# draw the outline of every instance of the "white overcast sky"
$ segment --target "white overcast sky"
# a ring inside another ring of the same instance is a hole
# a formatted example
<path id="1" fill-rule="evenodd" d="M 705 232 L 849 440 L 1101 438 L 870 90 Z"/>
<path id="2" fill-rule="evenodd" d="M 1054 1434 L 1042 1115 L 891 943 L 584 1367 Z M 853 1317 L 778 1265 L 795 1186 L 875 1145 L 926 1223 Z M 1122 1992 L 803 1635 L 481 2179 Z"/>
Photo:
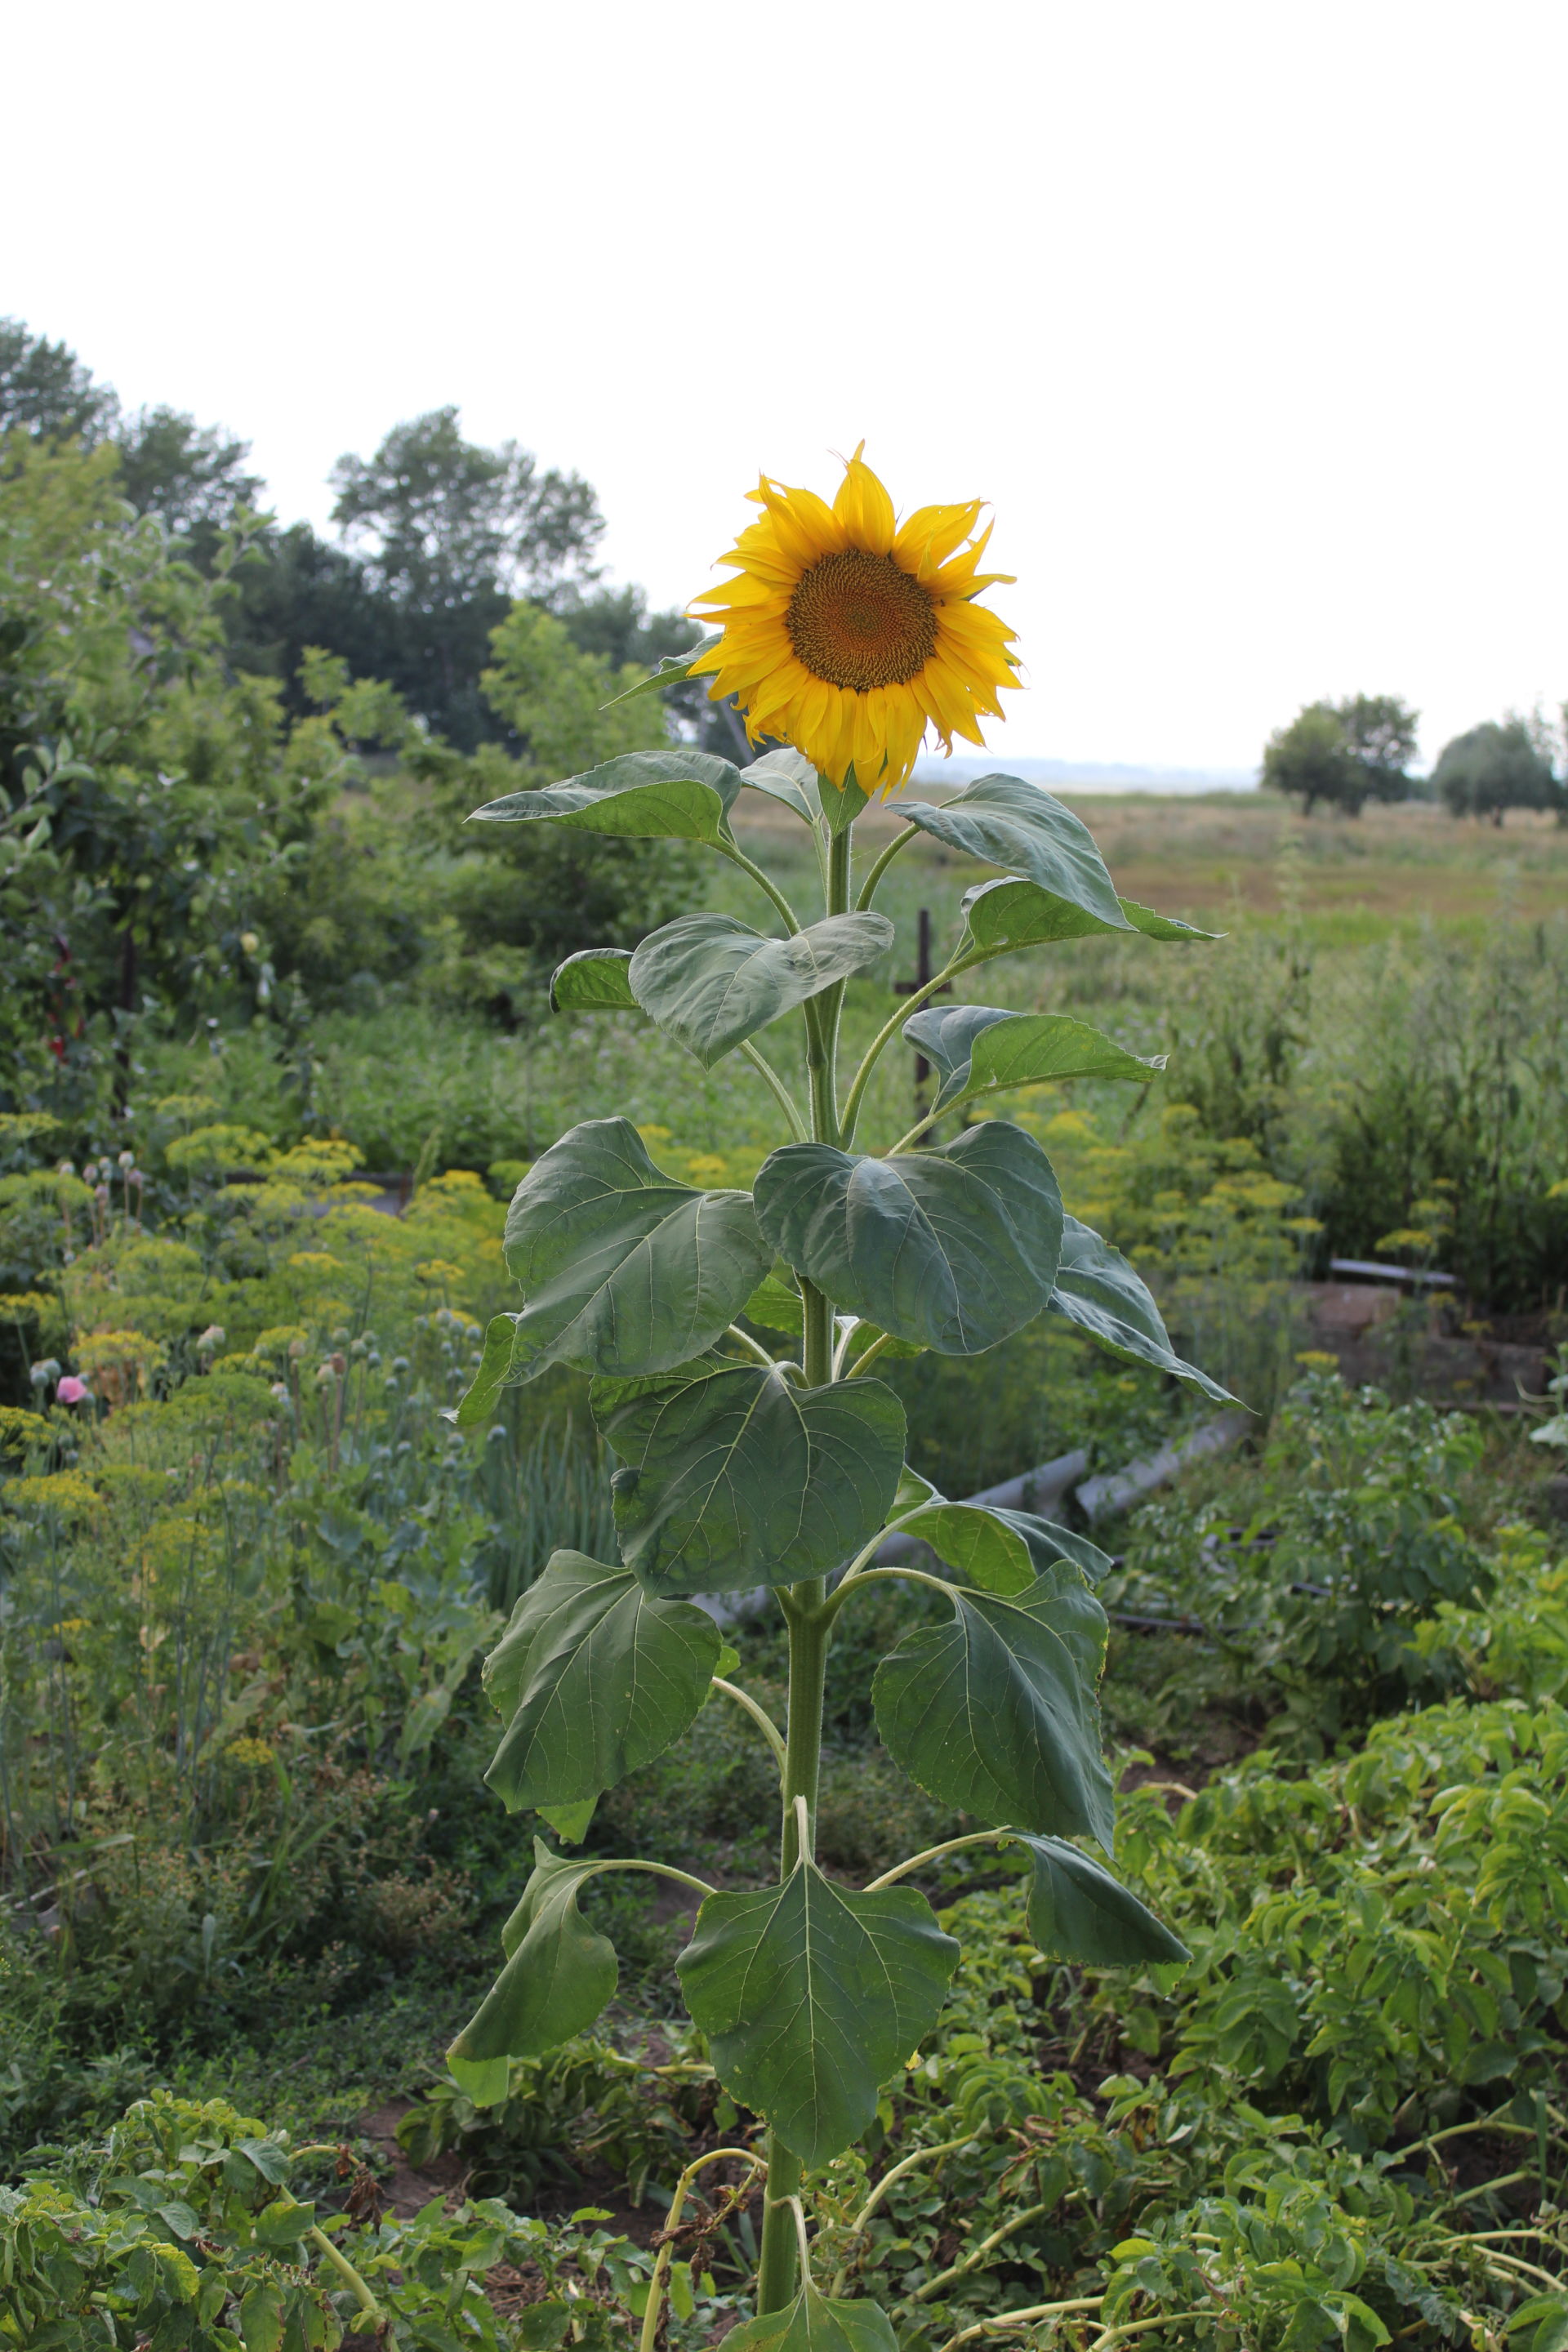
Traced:
<path id="1" fill-rule="evenodd" d="M 274 1 L 267 7 L 89 0 L 67 11 L 14 4 L 6 16 L 0 308 L 70 343 L 130 401 L 165 400 L 245 435 L 281 517 L 327 520 L 326 469 L 405 416 L 453 401 L 476 438 L 511 436 L 597 485 L 614 576 L 682 603 L 707 584 L 759 469 L 829 490 L 858 438 L 902 506 L 981 494 L 995 506 L 994 555 L 1019 583 L 992 598 L 1018 629 L 1029 682 L 993 748 L 1068 759 L 1242 766 L 1305 698 L 1397 691 L 1421 709 L 1423 755 L 1479 719 L 1568 695 L 1562 538 L 1568 454 L 1563 287 L 1568 6 L 1542 0 L 762 0 L 681 9 L 611 0 Z"/>

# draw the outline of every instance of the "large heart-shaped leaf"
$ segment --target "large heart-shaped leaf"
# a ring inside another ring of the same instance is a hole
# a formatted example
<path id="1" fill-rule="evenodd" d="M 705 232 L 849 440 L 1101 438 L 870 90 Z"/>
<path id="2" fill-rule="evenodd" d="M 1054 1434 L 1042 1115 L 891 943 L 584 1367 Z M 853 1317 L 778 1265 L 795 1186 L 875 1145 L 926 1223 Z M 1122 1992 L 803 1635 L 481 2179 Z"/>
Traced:
<path id="1" fill-rule="evenodd" d="M 954 1618 L 945 1626 L 918 1628 L 877 1669 L 872 1693 L 879 1728 L 885 1746 L 908 1774 L 937 1799 L 998 1826 L 1010 1823 L 1057 1836 L 1088 1832 L 1110 1850 L 1113 1827 L 1112 1787 L 1102 1758 L 1096 1690 L 1104 1655 L 1107 1619 L 1074 1569 L 1061 1566 L 1015 1598 L 954 1592 Z"/>
<path id="2" fill-rule="evenodd" d="M 740 2324 L 723 2340 L 735 2352 L 898 2352 L 898 2339 L 882 2307 L 867 2298 L 843 2299 L 824 2296 L 807 2280 L 794 2302 Z"/>
<path id="3" fill-rule="evenodd" d="M 724 1332 L 770 1265 L 772 1253 L 760 1237 L 750 1195 L 740 1191 L 701 1192 L 681 1183 L 657 1169 L 631 1122 L 618 1118 L 584 1122 L 545 1152 L 519 1186 L 508 1213 L 504 1245 L 506 1263 L 526 1296 L 522 1311 L 491 1320 L 476 1381 L 457 1410 L 459 1427 L 484 1421 L 500 1387 L 531 1380 L 558 1360 L 625 1376 L 658 1372 L 694 1360 Z"/>
<path id="4" fill-rule="evenodd" d="M 771 1246 L 843 1308 L 902 1339 L 948 1355 L 978 1353 L 1030 1321 L 1048 1301 L 1056 1276 L 1062 1214 L 1056 1178 L 1040 1146 L 1016 1126 L 994 1119 L 971 1129 L 942 1149 L 879 1160 L 818 1143 L 785 1146 L 773 1154 L 758 1173 L 754 1196 L 759 1224 Z"/>
<path id="5" fill-rule="evenodd" d="M 699 1911 L 694 1937 L 676 1963 L 688 2009 L 708 2041 L 715 2071 L 733 2099 L 763 2114 L 785 2144 L 809 2168 L 823 2165 L 857 2140 L 874 2117 L 879 2085 L 901 2067 L 939 2016 L 961 1948 L 941 1930 L 924 1896 L 904 1886 L 858 1893 L 828 1880 L 810 1862 L 801 1861 L 784 1882 L 760 1890 L 709 1895 Z"/>
<path id="6" fill-rule="evenodd" d="M 1207 940 L 1220 937 L 1171 918 L 1162 917 L 1129 899 L 1117 898 L 1121 922 L 1114 922 L 1069 898 L 1028 880 L 1005 876 L 974 886 L 961 903 L 971 941 L 988 954 L 1131 929 L 1156 940 Z"/>
<path id="7" fill-rule="evenodd" d="M 715 845 L 728 837 L 727 815 L 741 787 L 741 772 L 731 762 L 714 754 L 672 749 L 628 752 L 552 786 L 508 793 L 475 811 L 470 821 L 499 822 L 555 821 L 567 826 L 629 838 L 680 838 Z"/>
<path id="8" fill-rule="evenodd" d="M 1131 929 L 1097 846 L 1086 825 L 1050 793 L 1018 778 L 993 773 L 978 779 L 944 804 L 900 802 L 897 814 L 922 831 L 972 856 L 1026 878 L 1112 929 Z"/>
<path id="9" fill-rule="evenodd" d="M 896 937 L 891 921 L 869 912 L 832 917 L 787 938 L 768 938 L 726 914 L 706 913 L 684 917 L 655 932 L 634 951 L 629 967 L 630 987 L 644 1011 L 707 1067 L 753 1033 L 883 954 Z"/>
<path id="10" fill-rule="evenodd" d="M 1130 1966 L 1149 1962 L 1166 1963 L 1191 1959 L 1190 1950 L 1139 1900 L 1097 1861 L 1065 1841 L 1051 1837 L 1021 1836 L 1017 1842 L 1027 1849 L 1032 1861 L 1032 1884 L 1028 1907 L 1028 1927 L 1039 1950 L 1047 1958 L 1097 1966 Z"/>
<path id="11" fill-rule="evenodd" d="M 615 1516 L 624 1559 L 652 1591 L 668 1593 L 730 1591 L 763 1583 L 781 1584 L 829 1572 L 863 1547 L 884 1523 L 899 1482 L 906 1433 L 904 1410 L 891 1391 L 870 1378 L 805 1390 L 764 1366 L 710 1361 L 684 1378 L 595 1383 L 591 1399 L 597 1425 L 624 1465 L 612 1479 Z"/>
<path id="12" fill-rule="evenodd" d="M 1238 1402 L 1200 1370 L 1174 1355 L 1153 1297 L 1124 1256 L 1087 1226 L 1070 1216 L 1065 1219 L 1061 1260 L 1050 1305 L 1116 1357 L 1157 1368 L 1194 1386 L 1217 1403 Z"/>
<path id="13" fill-rule="evenodd" d="M 980 1005 L 963 1004 L 939 1009 L 927 1007 L 905 1023 L 902 1034 L 942 1072 L 942 1082 L 933 1108 L 941 1111 L 959 1101 L 1021 1086 L 1081 1077 L 1148 1081 L 1165 1066 L 1165 1056 L 1146 1058 L 1124 1050 L 1090 1025 L 1067 1016 L 1010 1012 Z"/>
<path id="14" fill-rule="evenodd" d="M 507 1631 L 484 1664 L 484 1688 L 508 1726 L 486 1780 L 510 1809 L 578 1804 L 610 1788 L 661 1754 L 693 1722 L 708 1694 L 722 1644 L 718 1628 L 708 1613 L 687 1603 L 653 1600 L 627 1570 L 603 1565 L 576 1551 L 560 1550 L 519 1601 Z"/>
<path id="15" fill-rule="evenodd" d="M 816 770 L 803 754 L 784 747 L 768 751 L 742 771 L 742 782 L 782 803 L 809 824 L 816 824 L 820 808 L 816 796 Z"/>
<path id="16" fill-rule="evenodd" d="M 447 2053 L 452 2071 L 478 2105 L 493 2104 L 507 2093 L 507 2060 L 541 2055 L 592 2023 L 614 1995 L 618 1971 L 613 1946 L 582 1919 L 575 1901 L 582 1884 L 600 1864 L 553 1855 L 541 1839 L 534 1840 L 535 1866 L 521 1898 L 501 1931 L 506 1965 L 479 2010 Z"/>
<path id="17" fill-rule="evenodd" d="M 552 979 L 550 999 L 552 1011 L 564 1012 L 639 1009 L 627 975 L 631 951 L 608 949 L 587 949 L 575 953 L 556 969 Z"/>

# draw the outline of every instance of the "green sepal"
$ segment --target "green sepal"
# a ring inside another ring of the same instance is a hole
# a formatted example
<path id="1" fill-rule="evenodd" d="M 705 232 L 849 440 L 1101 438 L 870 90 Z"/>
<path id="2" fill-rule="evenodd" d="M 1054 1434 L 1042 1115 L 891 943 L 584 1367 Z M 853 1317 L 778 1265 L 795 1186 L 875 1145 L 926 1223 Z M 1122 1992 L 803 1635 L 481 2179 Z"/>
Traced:
<path id="1" fill-rule="evenodd" d="M 1065 1219 L 1061 1260 L 1049 1304 L 1114 1357 L 1156 1368 L 1195 1388 L 1215 1403 L 1234 1404 L 1239 1402 L 1203 1371 L 1174 1354 L 1153 1296 L 1124 1256 L 1070 1214 Z"/>
<path id="2" fill-rule="evenodd" d="M 600 948 L 582 950 L 565 960 L 552 973 L 550 993 L 551 1008 L 557 1012 L 640 1010 L 628 981 L 631 951 Z"/>
<path id="3" fill-rule="evenodd" d="M 810 1861 L 801 1861 L 782 1885 L 707 1896 L 699 1911 L 693 1938 L 676 1963 L 689 2013 L 708 2040 L 715 2072 L 734 2100 L 763 2114 L 787 2147 L 810 2168 L 825 2164 L 857 2140 L 875 2116 L 879 2089 L 903 2063 L 937 2021 L 961 1947 L 940 1928 L 925 1897 L 907 1886 L 857 1892 L 826 1879 Z"/>
<path id="4" fill-rule="evenodd" d="M 879 958 L 894 941 L 895 928 L 887 918 L 867 912 L 833 916 L 784 938 L 766 937 L 741 920 L 721 913 L 699 913 L 679 919 L 646 938 L 631 956 L 627 978 L 636 1001 L 656 1024 L 708 1068 L 759 1030 Z"/>
<path id="5" fill-rule="evenodd" d="M 1035 1139 L 1008 1121 L 992 1120 L 971 1128 L 945 1147 L 882 1160 L 819 1143 L 788 1144 L 772 1154 L 754 1181 L 755 1211 L 765 1242 L 840 1307 L 907 1341 L 950 1356 L 979 1353 L 1034 1319 L 1051 1298 L 1063 1231 L 1060 1195 L 1049 1160 Z"/>
<path id="6" fill-rule="evenodd" d="M 979 1005 L 963 1004 L 940 1009 L 926 1007 L 903 1025 L 903 1037 L 935 1064 L 943 1078 L 932 1109 L 940 1112 L 963 1098 L 1018 1087 L 1086 1077 L 1147 1083 L 1165 1066 L 1165 1056 L 1143 1057 L 1123 1049 L 1091 1025 L 1067 1016 L 1010 1012 Z"/>
<path id="7" fill-rule="evenodd" d="M 843 2299 L 824 2296 L 807 2280 L 793 2303 L 741 2323 L 722 2340 L 736 2352 L 899 2352 L 899 2340 L 888 2317 L 879 2305 L 867 2298 Z"/>
<path id="8" fill-rule="evenodd" d="M 714 631 L 706 634 L 693 646 L 681 654 L 664 656 L 653 673 L 599 707 L 605 710 L 611 709 L 684 681 L 690 676 L 694 664 L 720 643 L 722 632 Z"/>
<path id="9" fill-rule="evenodd" d="M 722 1643 L 712 1618 L 692 1605 L 652 1599 L 628 1570 L 602 1564 L 573 1550 L 558 1550 L 517 1603 L 506 1633 L 484 1664 L 483 1687 L 508 1727 L 485 1780 L 510 1810 L 587 1803 L 662 1754 L 691 1725 L 705 1701 Z"/>
<path id="10" fill-rule="evenodd" d="M 1131 930 L 1089 828 L 1049 793 L 1023 780 L 997 773 L 980 777 L 942 805 L 900 802 L 897 814 L 945 845 L 1037 885 L 1044 892 L 1098 919 L 1106 929 Z"/>
<path id="11" fill-rule="evenodd" d="M 1015 1597 L 954 1591 L 951 1622 L 914 1629 L 877 1668 L 872 1697 L 881 1740 L 900 1767 L 932 1796 L 999 1827 L 1012 1823 L 1049 1835 L 1091 1834 L 1110 1852 L 1115 1825 L 1112 1787 L 1101 1751 L 1097 1689 L 1108 1635 L 1106 1616 L 1074 1567 L 1062 1564 Z"/>
<path id="12" fill-rule="evenodd" d="M 534 1842 L 535 1866 L 520 1901 L 501 1932 L 506 1964 L 480 2008 L 447 2052 L 447 2063 L 478 2104 L 491 2104 L 506 2088 L 483 2100 L 471 2086 L 475 2069 L 487 2063 L 542 2055 L 595 2021 L 615 1993 L 618 1970 L 613 1946 L 582 1919 L 575 1902 L 580 1886 L 602 1864 L 557 1856 L 537 1837 Z M 487 2089 L 497 2078 L 494 2063 L 480 2079 Z"/>
<path id="13" fill-rule="evenodd" d="M 508 793 L 473 812 L 469 822 L 556 822 L 567 826 L 626 838 L 678 838 L 716 845 L 729 839 L 728 815 L 741 786 L 741 772 L 731 762 L 714 754 L 673 749 L 628 752 L 554 785 Z"/>
<path id="14" fill-rule="evenodd" d="M 1017 1842 L 1027 1849 L 1032 1862 L 1032 1885 L 1028 1906 L 1028 1928 L 1043 1956 L 1101 1968 L 1188 1961 L 1192 1953 L 1149 1909 L 1095 1859 L 1058 1838 L 1020 1835 Z"/>
<path id="15" fill-rule="evenodd" d="M 829 1572 L 863 1547 L 883 1524 L 897 1487 L 906 1437 L 904 1409 L 891 1391 L 872 1378 L 805 1390 L 768 1367 L 710 1359 L 682 1378 L 595 1382 L 590 1395 L 596 1425 L 623 1465 L 612 1477 L 613 1506 L 624 1560 L 652 1592 L 731 1591 L 761 1583 L 783 1584 Z"/>
<path id="16" fill-rule="evenodd" d="M 837 836 L 852 825 L 870 803 L 874 793 L 859 788 L 852 766 L 842 787 L 836 785 L 818 772 L 816 778 L 817 799 L 831 835 Z"/>

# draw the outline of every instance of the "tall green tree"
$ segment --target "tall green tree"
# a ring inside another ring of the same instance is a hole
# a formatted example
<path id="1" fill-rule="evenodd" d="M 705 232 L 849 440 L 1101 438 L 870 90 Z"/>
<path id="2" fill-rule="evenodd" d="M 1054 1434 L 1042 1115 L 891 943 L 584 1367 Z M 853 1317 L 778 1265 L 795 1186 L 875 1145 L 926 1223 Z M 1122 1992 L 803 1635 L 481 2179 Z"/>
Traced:
<path id="1" fill-rule="evenodd" d="M 1321 803 L 1350 815 L 1358 815 L 1368 799 L 1396 801 L 1408 797 L 1413 788 L 1407 768 L 1415 753 L 1417 714 L 1397 697 L 1358 695 L 1335 703 L 1320 700 L 1304 706 L 1295 719 L 1271 736 L 1263 756 L 1262 782 L 1301 802 L 1304 814 Z"/>
<path id="2" fill-rule="evenodd" d="M 1435 790 L 1452 814 L 1489 818 L 1500 828 L 1508 808 L 1565 810 L 1564 788 L 1555 778 L 1549 752 L 1529 722 L 1514 716 L 1500 722 L 1487 721 L 1450 740 L 1441 751 L 1432 777 Z"/>

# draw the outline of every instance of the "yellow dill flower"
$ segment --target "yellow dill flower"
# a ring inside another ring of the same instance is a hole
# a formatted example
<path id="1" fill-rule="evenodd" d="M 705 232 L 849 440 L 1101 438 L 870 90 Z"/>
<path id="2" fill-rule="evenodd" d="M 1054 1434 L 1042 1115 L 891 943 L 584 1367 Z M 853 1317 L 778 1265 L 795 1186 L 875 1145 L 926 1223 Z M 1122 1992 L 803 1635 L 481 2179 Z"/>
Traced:
<path id="1" fill-rule="evenodd" d="M 739 575 L 695 602 L 693 614 L 721 625 L 721 642 L 693 664 L 693 674 L 711 676 L 710 699 L 735 697 L 753 742 L 772 735 L 794 745 L 835 785 L 892 792 L 909 777 L 929 727 L 949 752 L 954 734 L 981 746 L 980 718 L 1002 716 L 996 690 L 1017 686 L 1012 629 L 975 599 L 1003 576 L 977 572 L 991 527 L 976 534 L 982 502 L 920 508 L 900 524 L 885 486 L 861 458 L 859 445 L 831 507 L 814 493 L 763 478 L 749 496 L 763 511 L 721 561 Z"/>

